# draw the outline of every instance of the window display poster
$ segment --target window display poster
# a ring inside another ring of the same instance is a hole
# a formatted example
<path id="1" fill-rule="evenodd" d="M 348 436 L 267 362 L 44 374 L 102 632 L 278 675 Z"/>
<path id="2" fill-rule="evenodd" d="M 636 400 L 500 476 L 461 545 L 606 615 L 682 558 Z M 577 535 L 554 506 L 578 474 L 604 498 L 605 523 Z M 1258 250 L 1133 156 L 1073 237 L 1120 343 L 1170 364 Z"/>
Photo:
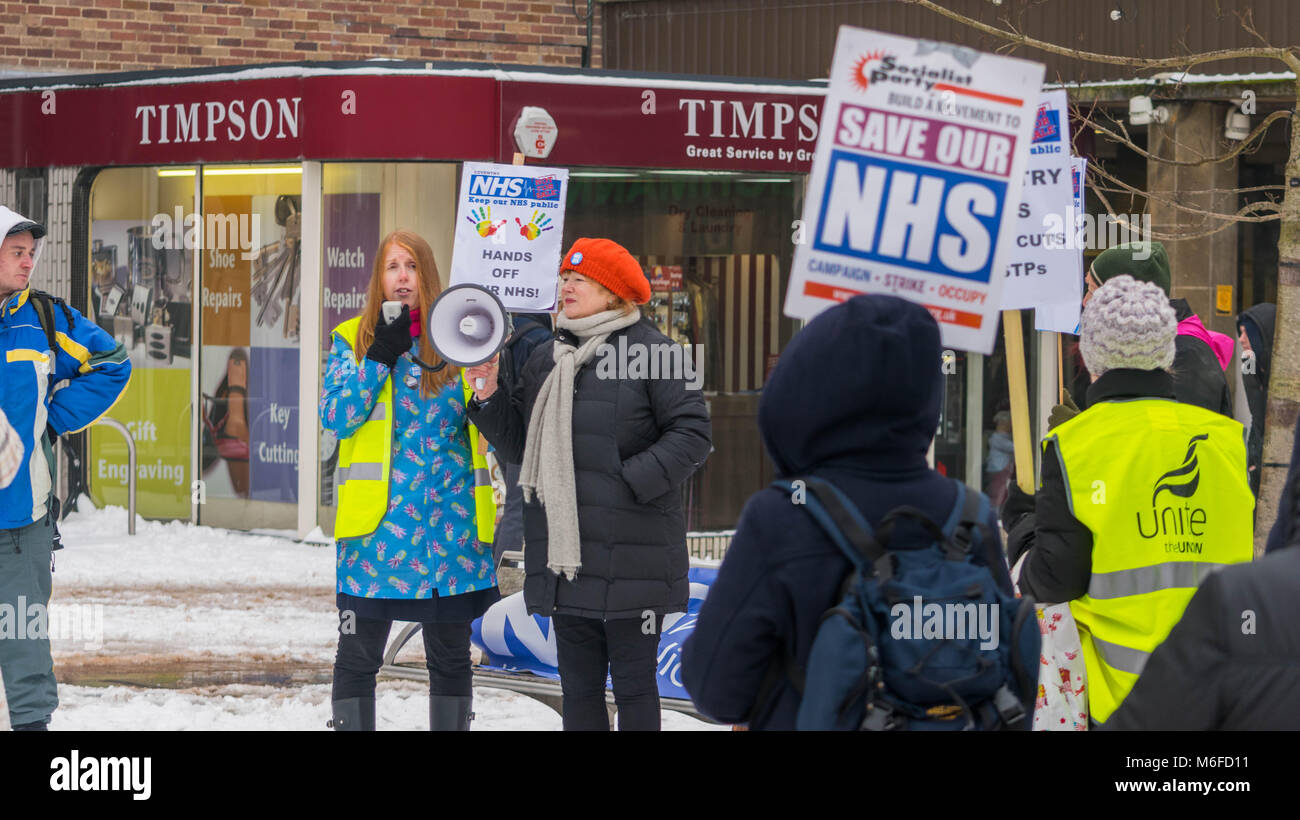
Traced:
<path id="1" fill-rule="evenodd" d="M 458 204 L 450 284 L 474 284 L 494 292 L 508 311 L 550 311 L 555 305 L 568 181 L 567 169 L 465 162 L 463 166 L 461 189 Z"/>
<path id="2" fill-rule="evenodd" d="M 253 234 L 261 244 L 256 248 L 256 256 L 251 262 L 249 290 L 250 302 L 249 322 L 251 345 L 258 347 L 297 348 L 300 336 L 301 250 L 301 196 L 296 194 L 251 196 L 252 218 L 258 221 L 260 230 Z"/>
<path id="3" fill-rule="evenodd" d="M 248 412 L 251 430 L 251 444 L 248 455 L 251 468 L 251 498 L 264 501 L 297 503 L 298 430 L 298 350 L 294 348 L 253 347 L 250 352 Z"/>
<path id="4" fill-rule="evenodd" d="M 366 292 L 380 238 L 380 193 L 375 193 L 323 194 L 324 226 L 324 272 L 322 286 L 322 351 L 328 352 L 332 344 L 330 331 L 340 323 L 361 313 L 365 305 Z"/>
<path id="5" fill-rule="evenodd" d="M 1013 232 L 1044 71 L 1042 64 L 845 26 L 839 32 L 803 217 L 806 241 L 797 244 L 784 312 L 793 318 L 810 319 L 827 307 L 862 293 L 890 294 L 923 305 L 937 318 L 944 346 L 988 354 L 993 350 L 1009 247 L 1004 237 Z"/>
<path id="6" fill-rule="evenodd" d="M 204 237 L 203 258 L 203 272 L 201 300 L 202 341 L 204 345 L 247 346 L 250 340 L 250 280 L 252 265 L 237 240 L 232 242 L 229 234 L 223 238 L 210 231 Z M 205 218 L 210 214 L 234 216 L 236 225 L 241 214 L 247 223 L 252 211 L 252 197 L 243 194 L 204 197 Z"/>
<path id="7" fill-rule="evenodd" d="M 250 381 L 254 374 L 248 348 L 243 345 L 204 345 L 201 352 L 201 368 L 200 379 L 202 418 L 201 470 L 207 496 L 217 498 L 250 498 L 250 466 L 251 436 Z"/>
<path id="8" fill-rule="evenodd" d="M 109 414 L 128 428 L 135 443 L 137 461 L 136 512 L 150 518 L 188 518 L 191 510 L 190 451 L 190 408 L 187 399 L 190 388 L 189 368 L 160 368 L 133 372 L 129 386 Z M 118 432 L 104 427 L 91 427 L 88 445 L 89 455 L 86 468 L 89 494 L 97 505 L 127 506 L 128 468 L 129 463 L 126 442 Z"/>
<path id="9" fill-rule="evenodd" d="M 127 426 L 135 443 L 137 460 L 137 513 L 153 518 L 188 518 L 190 511 L 190 440 L 191 291 L 193 276 L 191 251 L 168 248 L 166 242 L 154 242 L 147 220 L 97 220 L 92 222 L 88 321 L 93 321 L 125 346 L 132 363 L 132 380 L 110 415 Z M 88 490 L 95 503 L 126 506 L 129 469 L 127 447 L 119 433 L 101 426 L 89 430 Z"/>
<path id="10" fill-rule="evenodd" d="M 192 251 L 171 248 L 142 220 L 98 220 L 93 223 L 91 249 L 90 318 L 124 345 L 131 359 L 133 372 L 158 368 L 186 368 L 190 367 L 192 309 L 190 300 L 193 277 Z"/>

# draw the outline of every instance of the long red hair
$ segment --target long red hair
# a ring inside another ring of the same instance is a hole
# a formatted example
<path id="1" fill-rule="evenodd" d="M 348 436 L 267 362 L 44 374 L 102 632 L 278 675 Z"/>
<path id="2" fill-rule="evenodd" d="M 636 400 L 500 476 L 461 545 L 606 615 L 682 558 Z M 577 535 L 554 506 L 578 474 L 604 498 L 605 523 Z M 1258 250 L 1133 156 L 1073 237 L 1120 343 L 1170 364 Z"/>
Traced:
<path id="1" fill-rule="evenodd" d="M 441 284 L 431 246 L 422 238 L 411 231 L 395 230 L 381 241 L 375 258 L 371 277 L 367 289 L 366 302 L 358 328 L 354 353 L 359 364 L 374 339 L 374 329 L 379 319 L 384 298 L 383 279 L 386 257 L 393 244 L 403 249 L 413 257 L 417 266 L 417 290 L 422 329 L 418 339 L 419 358 L 427 364 L 436 365 L 442 361 L 430 343 L 427 331 L 428 314 L 434 302 L 441 293 Z M 421 376 L 421 396 L 426 399 L 436 394 L 459 375 L 459 368 L 450 365 L 437 372 L 424 371 Z"/>

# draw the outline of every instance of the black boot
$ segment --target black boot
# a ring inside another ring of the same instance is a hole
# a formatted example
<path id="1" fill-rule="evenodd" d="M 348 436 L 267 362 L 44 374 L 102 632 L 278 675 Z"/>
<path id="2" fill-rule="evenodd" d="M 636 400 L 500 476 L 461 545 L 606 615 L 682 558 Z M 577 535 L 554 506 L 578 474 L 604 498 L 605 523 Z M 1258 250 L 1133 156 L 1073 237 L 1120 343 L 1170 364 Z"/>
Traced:
<path id="1" fill-rule="evenodd" d="M 472 710 L 472 696 L 457 696 L 431 695 L 429 700 L 430 726 L 430 731 L 470 731 L 470 722 L 474 716 Z"/>
<path id="2" fill-rule="evenodd" d="M 375 698 L 367 697 L 332 701 L 333 718 L 326 725 L 336 731 L 375 731 Z"/>

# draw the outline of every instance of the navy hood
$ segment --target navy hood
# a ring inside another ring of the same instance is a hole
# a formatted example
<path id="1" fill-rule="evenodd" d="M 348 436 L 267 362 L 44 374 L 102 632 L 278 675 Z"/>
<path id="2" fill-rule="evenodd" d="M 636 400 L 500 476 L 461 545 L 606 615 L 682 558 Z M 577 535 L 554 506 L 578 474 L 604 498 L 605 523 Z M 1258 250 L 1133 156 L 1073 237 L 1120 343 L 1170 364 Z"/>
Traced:
<path id="1" fill-rule="evenodd" d="M 1244 327 L 1256 356 L 1257 370 L 1261 382 L 1267 386 L 1270 380 L 1271 364 L 1271 352 L 1275 331 L 1276 305 L 1272 303 L 1260 303 L 1245 310 L 1238 317 L 1237 323 L 1239 328 Z"/>
<path id="2" fill-rule="evenodd" d="M 922 465 L 938 425 L 942 393 L 941 350 L 938 324 L 924 307 L 890 296 L 864 295 L 827 309 L 796 335 L 780 357 L 760 400 L 759 425 L 765 445 L 781 476 L 804 474 L 816 467 L 837 462 L 844 466 L 883 467 L 893 470 Z"/>

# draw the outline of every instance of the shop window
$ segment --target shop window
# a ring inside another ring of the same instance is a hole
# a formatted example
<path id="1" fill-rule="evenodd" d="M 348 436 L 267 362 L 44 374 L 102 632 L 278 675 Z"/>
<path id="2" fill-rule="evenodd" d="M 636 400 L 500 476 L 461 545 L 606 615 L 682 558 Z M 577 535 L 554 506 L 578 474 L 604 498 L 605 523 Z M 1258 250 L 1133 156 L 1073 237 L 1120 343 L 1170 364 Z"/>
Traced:
<path id="1" fill-rule="evenodd" d="M 191 444 L 192 293 L 195 251 L 185 247 L 183 225 L 172 231 L 177 214 L 191 214 L 194 204 L 194 173 L 175 175 L 153 167 L 105 170 L 97 176 L 90 191 L 89 318 L 127 347 L 134 370 L 128 388 L 108 414 L 128 426 L 137 449 L 137 512 L 151 518 L 189 518 L 191 510 L 190 452 Z M 95 503 L 127 506 L 127 447 L 117 432 L 100 427 L 89 430 L 87 489 Z"/>
<path id="2" fill-rule="evenodd" d="M 298 431 L 301 422 L 298 404 L 302 221 L 301 166 L 206 166 L 203 170 L 199 379 L 200 446 L 198 464 L 207 497 L 199 509 L 199 522 L 240 528 L 296 526 Z"/>
<path id="3" fill-rule="evenodd" d="M 691 360 L 703 364 L 702 383 L 710 407 L 715 451 L 683 491 L 690 529 L 732 528 L 747 497 L 770 482 L 774 471 L 761 442 L 756 419 L 761 389 L 798 324 L 781 313 L 793 251 L 792 232 L 802 190 L 801 178 L 739 174 L 574 170 L 565 219 L 566 245 L 579 237 L 604 237 L 619 242 L 638 258 L 651 281 L 652 299 L 644 309 L 664 333 L 687 347 Z"/>
<path id="4" fill-rule="evenodd" d="M 322 166 L 322 207 L 323 211 L 321 337 L 318 345 L 322 374 L 332 342 L 331 329 L 364 311 L 366 293 L 380 239 L 395 229 L 411 230 L 430 243 L 443 287 L 447 286 L 450 269 L 457 193 L 458 165 L 449 163 L 330 163 Z M 337 464 L 337 442 L 332 434 L 322 428 L 319 441 L 320 475 L 318 521 L 326 533 L 333 532 L 334 510 L 334 471 Z"/>

